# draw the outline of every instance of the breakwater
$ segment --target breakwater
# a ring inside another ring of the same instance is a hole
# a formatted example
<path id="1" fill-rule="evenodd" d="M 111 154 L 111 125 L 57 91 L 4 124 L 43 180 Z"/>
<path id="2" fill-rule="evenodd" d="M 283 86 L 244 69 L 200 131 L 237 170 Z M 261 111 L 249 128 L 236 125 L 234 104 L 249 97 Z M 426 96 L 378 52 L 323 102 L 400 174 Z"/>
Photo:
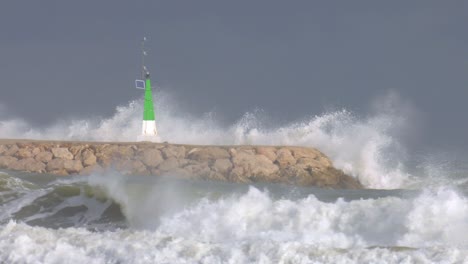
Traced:
<path id="1" fill-rule="evenodd" d="M 111 170 L 130 175 L 149 175 L 158 176 L 165 175 L 177 177 L 236 182 L 270 182 L 291 184 L 303 186 L 311 186 L 335 188 L 362 188 L 361 184 L 354 178 L 333 167 L 332 161 L 317 149 L 301 147 L 275 146 L 209 146 L 183 145 L 163 143 L 135 142 L 81 142 L 59 141 L 10 140 L 2 139 L 0 143 L 0 168 L 11 170 L 60 175 L 88 175 L 94 173 L 104 173 Z"/>

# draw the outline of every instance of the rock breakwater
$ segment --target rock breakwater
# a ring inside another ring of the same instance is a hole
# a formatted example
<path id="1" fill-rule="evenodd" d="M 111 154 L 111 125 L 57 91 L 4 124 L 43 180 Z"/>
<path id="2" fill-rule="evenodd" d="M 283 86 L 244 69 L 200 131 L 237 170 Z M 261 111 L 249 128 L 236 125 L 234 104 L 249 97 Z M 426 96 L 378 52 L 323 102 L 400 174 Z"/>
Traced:
<path id="1" fill-rule="evenodd" d="M 21 140 L 0 140 L 0 168 L 12 170 L 40 173 L 47 173 L 59 175 L 88 175 L 94 172 L 103 172 L 107 170 L 116 170 L 125 174 L 138 175 L 168 175 L 177 177 L 238 182 L 267 182 L 284 183 L 305 186 L 312 186 L 336 188 L 362 188 L 361 184 L 354 178 L 333 167 L 331 160 L 318 150 L 312 148 L 271 146 L 208 146 L 180 145 L 163 143 L 159 144 L 146 142 L 130 143 L 71 142 Z"/>

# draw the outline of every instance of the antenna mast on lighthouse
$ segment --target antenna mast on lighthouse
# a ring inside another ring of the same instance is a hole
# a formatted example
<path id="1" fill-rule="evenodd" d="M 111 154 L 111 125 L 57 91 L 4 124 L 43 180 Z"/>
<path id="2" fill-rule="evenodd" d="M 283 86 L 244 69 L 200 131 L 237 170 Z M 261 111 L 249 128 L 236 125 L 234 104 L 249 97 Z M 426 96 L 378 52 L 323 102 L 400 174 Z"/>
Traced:
<path id="1" fill-rule="evenodd" d="M 135 83 L 137 89 L 145 89 L 144 102 L 144 108 L 142 130 L 142 134 L 138 138 L 139 141 L 146 141 L 159 142 L 161 141 L 157 130 L 155 119 L 154 107 L 152 93 L 150 75 L 148 70 L 145 64 L 145 57 L 147 56 L 147 52 L 145 48 L 146 37 L 144 37 L 142 43 L 142 73 L 141 80 L 136 80 Z"/>

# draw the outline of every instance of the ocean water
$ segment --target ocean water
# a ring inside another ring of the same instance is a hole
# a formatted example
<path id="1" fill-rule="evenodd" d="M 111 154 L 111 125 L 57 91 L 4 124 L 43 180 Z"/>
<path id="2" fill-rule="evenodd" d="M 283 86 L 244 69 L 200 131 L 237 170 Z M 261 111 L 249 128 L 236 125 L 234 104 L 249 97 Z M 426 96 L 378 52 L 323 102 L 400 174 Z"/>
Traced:
<path id="1" fill-rule="evenodd" d="M 0 263 L 468 263 L 468 170 L 460 164 L 427 155 L 417 164 L 407 164 L 408 154 L 396 136 L 409 124 L 406 113 L 382 108 L 362 118 L 344 109 L 277 126 L 265 125 L 262 112 L 247 113 L 236 123 L 224 125 L 217 121 L 213 113 L 200 117 L 194 117 L 173 108 L 175 104 L 163 95 L 157 94 L 157 108 L 160 133 L 164 140 L 175 143 L 292 145 L 317 147 L 331 157 L 337 167 L 360 180 L 369 189 L 361 190 L 336 190 L 269 184 L 250 185 L 218 182 L 177 180 L 169 175 L 160 178 L 121 175 L 118 171 L 86 177 L 61 177 L 5 171 L 0 171 Z M 138 101 L 117 108 L 115 115 L 108 119 L 94 119 L 73 120 L 37 130 L 22 120 L 8 119 L 0 120 L 0 138 L 21 138 L 122 141 L 134 141 L 140 130 L 141 107 Z"/>

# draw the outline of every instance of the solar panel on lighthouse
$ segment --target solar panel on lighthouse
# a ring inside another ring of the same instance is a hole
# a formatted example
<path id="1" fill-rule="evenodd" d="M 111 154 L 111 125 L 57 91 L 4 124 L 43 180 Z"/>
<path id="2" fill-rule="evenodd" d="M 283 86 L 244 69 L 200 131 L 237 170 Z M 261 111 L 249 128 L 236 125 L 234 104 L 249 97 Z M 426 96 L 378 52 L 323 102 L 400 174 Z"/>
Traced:
<path id="1" fill-rule="evenodd" d="M 135 83 L 136 89 L 143 89 L 144 91 L 145 87 L 145 81 L 141 80 L 135 80 Z"/>

